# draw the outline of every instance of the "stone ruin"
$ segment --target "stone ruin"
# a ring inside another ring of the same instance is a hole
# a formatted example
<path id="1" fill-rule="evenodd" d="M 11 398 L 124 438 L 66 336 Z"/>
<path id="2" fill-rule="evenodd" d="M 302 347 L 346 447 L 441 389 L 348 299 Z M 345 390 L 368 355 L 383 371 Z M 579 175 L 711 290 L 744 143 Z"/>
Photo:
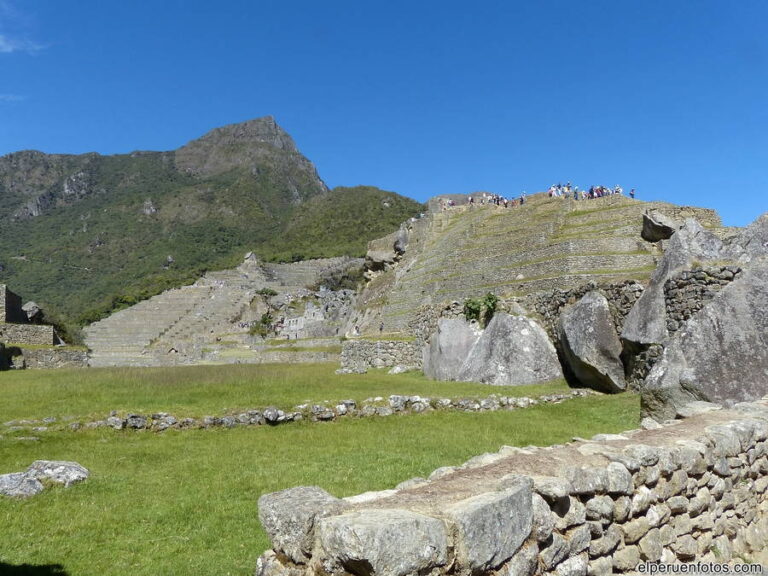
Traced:
<path id="1" fill-rule="evenodd" d="M 476 456 L 460 467 L 438 469 L 427 479 L 410 479 L 391 489 L 339 499 L 316 487 L 299 487 L 261 496 L 258 514 L 273 546 L 258 559 L 256 576 L 405 576 L 411 574 L 529 576 L 540 575 L 577 576 L 635 573 L 641 563 L 728 563 L 763 551 L 768 543 L 768 402 L 739 403 L 730 410 L 707 410 L 688 418 L 618 434 L 605 434 L 552 447 L 502 447 L 499 452 Z"/>

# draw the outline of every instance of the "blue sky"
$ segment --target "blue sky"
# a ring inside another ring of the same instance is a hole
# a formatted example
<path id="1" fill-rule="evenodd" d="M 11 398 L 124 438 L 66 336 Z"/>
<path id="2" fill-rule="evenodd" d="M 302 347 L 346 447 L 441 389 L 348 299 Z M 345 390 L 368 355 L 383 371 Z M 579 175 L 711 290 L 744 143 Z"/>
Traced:
<path id="1" fill-rule="evenodd" d="M 438 194 L 487 190 L 508 195 L 541 190 L 558 181 L 637 188 L 638 197 L 716 208 L 727 225 L 744 225 L 768 209 L 768 3 L 761 0 L 721 1 L 473 1 L 338 1 L 60 0 L 0 0 L 0 155 L 23 149 L 68 153 L 174 149 L 217 126 L 271 114 L 289 132 L 329 186 L 371 184 L 422 200 Z"/>

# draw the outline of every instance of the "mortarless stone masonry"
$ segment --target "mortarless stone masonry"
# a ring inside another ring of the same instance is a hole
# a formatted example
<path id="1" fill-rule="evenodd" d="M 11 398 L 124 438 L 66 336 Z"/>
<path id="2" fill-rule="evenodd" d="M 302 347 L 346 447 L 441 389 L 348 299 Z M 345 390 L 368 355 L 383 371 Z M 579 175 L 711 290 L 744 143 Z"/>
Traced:
<path id="1" fill-rule="evenodd" d="M 398 489 L 340 500 L 323 494 L 323 506 L 306 505 L 314 520 L 292 528 L 291 534 L 266 529 L 276 549 L 265 552 L 257 562 L 257 576 L 328 574 L 368 576 L 375 565 L 377 575 L 400 576 L 417 571 L 434 575 L 486 573 L 521 576 L 545 574 L 604 574 L 633 572 L 640 561 L 688 562 L 697 561 L 722 563 L 764 548 L 768 539 L 768 401 L 737 404 L 733 409 L 709 412 L 667 424 L 655 430 L 634 430 L 618 435 L 598 435 L 591 440 L 544 448 L 503 448 L 497 453 L 476 457 L 457 469 L 442 469 L 428 480 L 408 481 Z M 276 497 L 290 501 L 290 490 L 260 498 L 260 505 L 275 514 L 296 515 L 298 510 L 271 505 Z M 276 543 L 292 541 L 308 542 L 299 558 Z M 404 545 L 393 551 L 392 533 Z M 325 514 L 328 501 L 334 509 Z"/>

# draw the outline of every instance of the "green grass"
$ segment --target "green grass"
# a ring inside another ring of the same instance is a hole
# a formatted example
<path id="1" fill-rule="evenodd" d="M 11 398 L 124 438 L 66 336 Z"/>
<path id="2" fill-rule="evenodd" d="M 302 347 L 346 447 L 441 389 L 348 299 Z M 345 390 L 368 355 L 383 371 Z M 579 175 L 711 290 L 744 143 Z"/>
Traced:
<path id="1" fill-rule="evenodd" d="M 493 388 L 482 384 L 429 381 L 419 372 L 388 376 L 385 370 L 358 375 L 335 375 L 336 363 L 321 364 L 269 365 L 226 365 L 159 368 L 116 368 L 11 372 L 0 373 L 3 395 L 0 422 L 18 419 L 73 416 L 79 419 L 89 417 L 103 418 L 111 411 L 146 413 L 165 411 L 181 417 L 197 417 L 271 405 L 286 409 L 311 401 L 337 401 L 350 398 L 360 402 L 368 397 L 395 394 L 458 397 L 483 397 L 493 393 L 519 396 L 540 394 L 568 390 L 563 381 L 555 381 L 550 384 L 509 388 Z"/>
<path id="2" fill-rule="evenodd" d="M 0 524 L 3 528 L 0 564 L 61 564 L 70 576 L 115 574 L 150 575 L 252 575 L 257 556 L 270 546 L 257 520 L 257 500 L 261 494 L 297 485 L 319 485 L 340 498 L 365 491 L 390 488 L 411 476 L 426 476 L 437 467 L 460 464 L 474 455 L 508 445 L 543 445 L 568 441 L 575 435 L 588 437 L 598 432 L 617 432 L 637 425 L 639 409 L 637 396 L 626 394 L 619 396 L 599 396 L 516 411 L 480 414 L 436 412 L 422 415 L 346 420 L 330 423 L 304 423 L 275 427 L 177 431 L 161 433 L 103 430 L 39 433 L 40 442 L 17 441 L 12 434 L 0 441 L 0 473 L 22 470 L 37 458 L 76 460 L 93 472 L 88 482 L 67 489 L 54 488 L 26 501 L 0 499 Z M 356 380 L 363 396 L 388 389 L 375 374 L 369 380 Z M 113 405 L 125 397 L 112 381 Z M 389 379 L 392 383 L 387 392 L 401 388 L 405 379 Z M 12 408 L 26 399 L 17 393 L 6 405 Z M 183 397 L 188 388 L 177 382 L 174 396 Z M 122 387 L 131 388 L 140 380 L 136 374 Z M 28 384 L 28 392 L 46 384 L 38 380 Z M 41 403 L 39 417 L 52 411 Z M 93 383 L 84 382 L 82 390 L 93 391 Z M 193 383 L 190 395 L 200 394 Z"/>

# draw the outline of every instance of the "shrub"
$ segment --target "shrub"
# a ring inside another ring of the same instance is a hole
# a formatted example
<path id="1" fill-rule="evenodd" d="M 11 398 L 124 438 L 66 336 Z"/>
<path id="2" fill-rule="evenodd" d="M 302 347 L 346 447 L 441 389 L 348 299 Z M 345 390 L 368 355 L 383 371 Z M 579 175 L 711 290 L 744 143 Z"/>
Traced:
<path id="1" fill-rule="evenodd" d="M 465 300 L 463 309 L 465 317 L 469 321 L 476 320 L 484 327 L 488 325 L 496 311 L 499 298 L 494 294 L 489 292 L 481 298 L 469 298 Z"/>

